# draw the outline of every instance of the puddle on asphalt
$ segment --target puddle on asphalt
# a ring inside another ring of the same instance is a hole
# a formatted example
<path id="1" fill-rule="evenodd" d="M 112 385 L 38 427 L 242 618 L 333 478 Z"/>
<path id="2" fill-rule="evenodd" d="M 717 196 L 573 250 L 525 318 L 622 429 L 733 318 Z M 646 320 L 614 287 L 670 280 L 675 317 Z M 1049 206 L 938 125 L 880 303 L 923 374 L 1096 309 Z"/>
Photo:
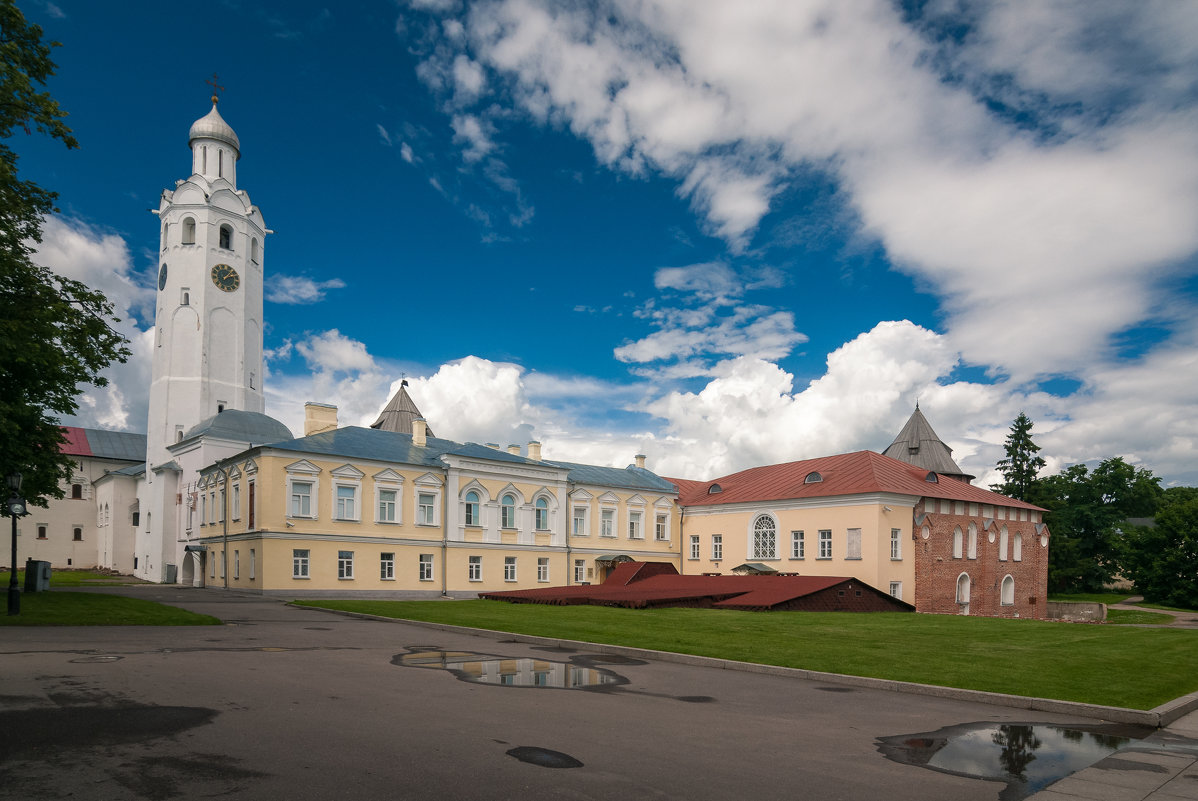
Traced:
<path id="1" fill-rule="evenodd" d="M 1150 729 L 1131 726 L 1086 726 L 1070 728 L 1045 724 L 1002 724 L 984 722 L 947 727 L 937 731 L 879 738 L 878 750 L 888 758 L 897 762 L 919 766 L 955 775 L 1001 782 L 1008 786 L 999 794 L 1000 801 L 1018 801 L 1079 770 L 1096 763 L 1134 740 L 1139 740 L 1151 733 Z"/>
<path id="2" fill-rule="evenodd" d="M 509 750 L 505 753 L 523 762 L 543 767 L 559 769 L 583 767 L 582 762 L 567 754 L 549 749 L 532 746 L 520 746 Z"/>
<path id="3" fill-rule="evenodd" d="M 472 652 L 413 648 L 407 653 L 395 655 L 392 659 L 394 665 L 448 670 L 460 680 L 474 683 L 518 687 L 570 689 L 592 689 L 627 684 L 627 679 L 611 671 L 586 665 L 533 658 L 508 658 Z"/>

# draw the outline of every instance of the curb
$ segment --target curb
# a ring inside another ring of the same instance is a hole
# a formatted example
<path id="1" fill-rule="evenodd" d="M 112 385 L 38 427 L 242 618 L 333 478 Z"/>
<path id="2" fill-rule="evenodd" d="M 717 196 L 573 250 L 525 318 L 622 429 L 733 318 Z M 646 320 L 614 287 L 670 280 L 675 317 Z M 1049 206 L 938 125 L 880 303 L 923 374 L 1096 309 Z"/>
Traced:
<path id="1" fill-rule="evenodd" d="M 644 658 L 664 662 L 824 682 L 856 687 L 966 701 L 1014 708 L 1074 715 L 1114 722 L 1162 728 L 1198 708 L 1198 692 L 1179 697 L 1149 710 L 1142 710 L 939 686 L 894 680 L 855 676 L 639 648 L 523 634 L 313 607 L 344 616 L 362 619 L 401 623 L 437 630 L 488 638 L 501 637 L 521 643 L 578 648 L 598 653 Z"/>

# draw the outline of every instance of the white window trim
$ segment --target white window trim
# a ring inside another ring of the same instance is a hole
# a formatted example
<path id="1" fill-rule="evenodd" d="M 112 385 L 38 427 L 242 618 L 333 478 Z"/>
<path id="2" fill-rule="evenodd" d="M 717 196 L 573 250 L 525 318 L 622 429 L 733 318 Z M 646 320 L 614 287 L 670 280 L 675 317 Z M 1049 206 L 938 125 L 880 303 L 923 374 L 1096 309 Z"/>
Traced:
<path id="1" fill-rule="evenodd" d="M 301 460 L 286 467 L 287 478 L 286 491 L 284 498 L 285 510 L 285 517 L 293 519 L 318 519 L 319 515 L 320 469 L 306 460 Z M 292 514 L 292 504 L 293 486 L 295 482 L 311 484 L 311 513 L 306 515 L 300 514 Z"/>
<path id="2" fill-rule="evenodd" d="M 441 515 L 443 485 L 431 474 L 426 474 L 413 483 L 413 497 L 414 521 L 417 526 L 431 527 L 438 527 L 442 524 Z M 433 519 L 431 523 L 422 521 L 420 515 L 420 507 L 419 498 L 420 494 L 428 494 L 433 496 Z"/>
<path id="3" fill-rule="evenodd" d="M 892 528 L 890 532 L 890 557 L 891 561 L 902 561 L 902 531 L 898 528 Z"/>
<path id="4" fill-rule="evenodd" d="M 689 535 L 688 556 L 688 561 L 699 561 L 701 558 L 701 544 L 699 535 Z"/>
<path id="5" fill-rule="evenodd" d="M 395 552 L 380 552 L 380 581 L 395 581 Z M 389 565 L 390 576 L 383 576 L 383 569 L 384 565 Z M 383 554 L 390 554 L 391 558 L 388 560 L 383 558 Z"/>
<path id="6" fill-rule="evenodd" d="M 817 533 L 817 538 L 818 546 L 816 561 L 830 561 L 833 557 L 833 538 L 831 529 L 820 529 Z"/>
<path id="7" fill-rule="evenodd" d="M 630 508 L 628 511 L 628 531 L 629 539 L 644 540 L 644 510 L 642 506 L 641 508 Z"/>
<path id="8" fill-rule="evenodd" d="M 759 512 L 750 515 L 747 531 L 746 553 L 747 559 L 754 561 L 773 560 L 778 560 L 779 548 L 778 544 L 780 527 L 777 517 L 771 512 Z M 760 556 L 756 554 L 755 542 L 756 524 L 763 517 L 769 519 L 772 523 L 774 531 L 772 555 Z"/>
<path id="9" fill-rule="evenodd" d="M 861 561 L 863 558 L 863 534 L 861 528 L 854 527 L 846 529 L 845 548 L 845 561 Z M 854 544 L 854 537 L 857 552 L 854 556 L 852 552 Z"/>
<path id="10" fill-rule="evenodd" d="M 504 579 L 505 583 L 512 583 L 518 581 L 518 566 L 517 557 L 511 556 L 504 556 Z"/>
<path id="11" fill-rule="evenodd" d="M 350 464 L 345 464 L 329 472 L 332 478 L 331 485 L 331 516 L 333 520 L 344 522 L 360 522 L 362 518 L 362 502 L 363 498 L 362 483 L 365 473 L 359 470 Z M 340 516 L 338 506 L 338 495 L 340 487 L 348 487 L 353 489 L 353 503 L 354 507 L 352 516 Z"/>
<path id="12" fill-rule="evenodd" d="M 468 574 L 468 581 L 477 583 L 482 581 L 482 561 L 483 557 L 480 555 L 469 555 L 467 560 Z M 475 575 L 475 569 L 477 566 L 477 575 Z"/>
<path id="13" fill-rule="evenodd" d="M 418 554 L 418 580 L 424 582 L 431 582 L 435 580 L 435 559 L 433 554 Z M 424 568 L 425 564 L 429 566 L 426 579 Z"/>
<path id="14" fill-rule="evenodd" d="M 338 581 L 345 581 L 354 580 L 355 555 L 355 551 L 344 551 L 344 553 L 348 553 L 349 557 L 344 560 L 341 556 L 342 551 L 338 549 L 337 556 L 337 565 Z M 342 575 L 343 569 L 343 562 L 345 562 L 346 571 L 346 575 Z"/>
<path id="15" fill-rule="evenodd" d="M 791 530 L 790 555 L 789 560 L 805 560 L 805 530 Z M 796 545 L 798 545 L 797 549 L 798 553 L 796 555 Z"/>
<path id="16" fill-rule="evenodd" d="M 404 480 L 403 476 L 390 469 L 372 475 L 373 483 L 373 511 L 374 522 L 386 525 L 401 525 L 403 521 L 403 488 Z M 382 520 L 379 510 L 381 499 L 380 495 L 382 491 L 395 491 L 395 520 Z"/>
<path id="17" fill-rule="evenodd" d="M 598 533 L 601 538 L 616 538 L 618 525 L 618 507 L 611 505 L 600 505 Z M 604 513 L 611 512 L 611 534 L 604 533 Z"/>
<path id="18" fill-rule="evenodd" d="M 537 579 L 538 583 L 550 583 L 549 570 L 550 566 L 548 557 L 538 557 L 537 564 Z"/>
<path id="19" fill-rule="evenodd" d="M 655 536 L 655 541 L 660 542 L 670 542 L 672 539 L 672 508 L 674 504 L 669 500 L 662 498 L 655 502 L 653 506 L 653 517 Z M 656 522 L 659 515 L 665 516 L 665 538 L 658 538 L 656 532 Z"/>
<path id="20" fill-rule="evenodd" d="M 723 557 L 723 534 L 713 534 L 711 544 L 711 561 L 722 561 Z"/>
<path id="21" fill-rule="evenodd" d="M 890 595 L 898 600 L 902 600 L 902 589 L 903 581 L 889 581 Z M 897 592 L 894 591 L 897 587 Z"/>
<path id="22" fill-rule="evenodd" d="M 311 573 L 311 549 L 293 549 L 293 567 L 292 578 L 299 580 L 306 580 L 310 579 Z M 304 571 L 302 574 L 296 571 L 299 566 L 298 562 L 301 558 Z M 297 551 L 303 551 L 306 555 L 302 557 L 297 557 Z M 211 553 L 215 554 L 215 550 Z"/>
<path id="23" fill-rule="evenodd" d="M 571 535 L 583 537 L 589 536 L 590 507 L 589 502 L 585 505 L 579 505 L 577 502 L 572 505 L 571 526 Z M 574 521 L 578 518 L 577 511 L 582 511 L 581 519 L 582 521 L 581 531 L 574 531 Z"/>

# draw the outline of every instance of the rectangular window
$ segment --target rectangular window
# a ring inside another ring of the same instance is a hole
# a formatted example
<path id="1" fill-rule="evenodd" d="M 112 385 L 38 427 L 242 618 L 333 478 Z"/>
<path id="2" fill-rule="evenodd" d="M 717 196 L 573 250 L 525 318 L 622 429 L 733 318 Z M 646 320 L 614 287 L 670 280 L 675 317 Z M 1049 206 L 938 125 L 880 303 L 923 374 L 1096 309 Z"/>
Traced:
<path id="1" fill-rule="evenodd" d="M 792 539 L 792 549 L 791 558 L 800 560 L 805 559 L 805 531 L 791 531 Z"/>
<path id="2" fill-rule="evenodd" d="M 336 518 L 340 520 L 357 520 L 357 513 L 356 494 L 357 488 L 353 486 L 338 485 L 336 488 Z"/>
<path id="3" fill-rule="evenodd" d="M 576 559 L 574 562 L 574 580 L 576 584 L 580 584 L 584 582 L 585 578 L 585 560 L 581 559 Z"/>
<path id="4" fill-rule="evenodd" d="M 818 559 L 832 559 L 832 534 L 831 530 L 821 530 L 818 532 L 819 542 L 819 550 Z"/>
<path id="5" fill-rule="evenodd" d="M 231 516 L 234 521 L 240 520 L 240 484 L 236 484 L 233 486 L 232 499 L 232 507 Z"/>
<path id="6" fill-rule="evenodd" d="M 700 557 L 700 537 L 697 535 L 690 535 L 689 544 L 689 558 L 692 560 L 698 560 Z"/>
<path id="7" fill-rule="evenodd" d="M 235 549 L 234 554 L 233 577 L 235 579 L 239 579 L 240 573 L 239 550 Z"/>
<path id="8" fill-rule="evenodd" d="M 248 508 L 248 529 L 255 529 L 256 521 L 255 482 L 251 480 L 248 484 L 247 504 Z"/>
<path id="9" fill-rule="evenodd" d="M 630 539 L 642 539 L 641 524 L 641 512 L 629 512 L 629 520 L 628 535 Z"/>
<path id="10" fill-rule="evenodd" d="M 291 487 L 291 499 L 290 516 L 311 517 L 312 512 L 311 501 L 312 490 L 313 486 L 311 482 L 292 482 Z"/>
<path id="11" fill-rule="evenodd" d="M 226 511 L 226 490 L 222 489 L 219 492 L 219 510 L 217 520 L 217 522 L 224 522 Z"/>
<path id="12" fill-rule="evenodd" d="M 893 581 L 889 583 L 889 594 L 894 597 L 901 600 L 902 598 L 902 581 Z"/>
<path id="13" fill-rule="evenodd" d="M 226 553 L 223 549 L 220 552 L 220 561 L 219 568 L 220 578 L 224 579 L 226 576 Z"/>
<path id="14" fill-rule="evenodd" d="M 537 564 L 537 578 L 538 582 L 546 583 L 549 582 L 549 559 L 544 557 L 539 557 Z"/>
<path id="15" fill-rule="evenodd" d="M 338 551 L 338 579 L 353 579 L 353 563 L 354 551 Z"/>
<path id="16" fill-rule="evenodd" d="M 717 534 L 712 536 L 712 560 L 717 561 L 722 559 L 722 535 Z"/>
<path id="17" fill-rule="evenodd" d="M 216 557 L 217 555 L 215 550 L 207 552 L 210 563 L 210 575 L 214 580 L 216 576 Z M 135 557 L 135 569 L 137 561 Z M 148 559 L 148 554 L 146 558 Z"/>
<path id="18" fill-rule="evenodd" d="M 852 528 L 847 529 L 846 544 L 846 559 L 853 560 L 860 560 L 862 557 L 862 533 L 860 528 Z"/>
<path id="19" fill-rule="evenodd" d="M 37 525 L 37 538 L 43 540 L 48 538 L 47 533 L 47 525 Z"/>
<path id="20" fill-rule="evenodd" d="M 655 539 L 659 541 L 664 541 L 668 540 L 668 515 L 664 514 L 657 514 L 655 520 Z"/>
<path id="21" fill-rule="evenodd" d="M 384 552 L 380 554 L 380 579 L 386 581 L 395 580 L 394 569 L 395 565 L 393 552 Z"/>
<path id="22" fill-rule="evenodd" d="M 517 580 L 517 570 L 516 557 L 504 557 L 504 580 L 508 582 L 513 582 Z"/>
<path id="23" fill-rule="evenodd" d="M 538 498 L 535 503 L 534 514 L 534 526 L 537 531 L 545 531 L 549 530 L 548 507 L 547 501 L 543 498 Z"/>
<path id="24" fill-rule="evenodd" d="M 901 547 L 901 530 L 896 528 L 892 528 L 890 534 L 890 558 L 893 560 L 901 560 L 902 556 Z"/>
<path id="25" fill-rule="evenodd" d="M 431 493 L 420 493 L 418 496 L 418 524 L 433 525 L 435 522 L 435 495 Z"/>
<path id="26" fill-rule="evenodd" d="M 604 537 L 614 537 L 614 525 L 615 511 L 610 509 L 605 509 L 601 511 L 601 529 L 600 534 Z"/>
<path id="27" fill-rule="evenodd" d="M 587 519 L 587 507 L 574 507 L 573 512 L 573 534 L 576 536 L 587 536 L 587 531 L 586 521 Z"/>
<path id="28" fill-rule="evenodd" d="M 383 522 L 392 523 L 396 522 L 397 490 L 380 489 L 378 492 L 378 521 Z"/>
<path id="29" fill-rule="evenodd" d="M 953 501 L 953 514 L 958 515 L 965 515 L 965 503 L 962 501 Z"/>
<path id="30" fill-rule="evenodd" d="M 433 581 L 433 554 L 419 554 L 419 581 Z"/>
<path id="31" fill-rule="evenodd" d="M 501 501 L 500 508 L 501 516 L 501 528 L 508 529 L 515 529 L 515 506 L 510 503 L 505 503 Z"/>
<path id="32" fill-rule="evenodd" d="M 254 580 L 256 576 L 256 549 L 250 549 L 249 556 L 249 572 L 248 576 L 250 580 Z"/>
<path id="33" fill-rule="evenodd" d="M 468 556 L 468 581 L 477 582 L 482 580 L 482 556 Z"/>

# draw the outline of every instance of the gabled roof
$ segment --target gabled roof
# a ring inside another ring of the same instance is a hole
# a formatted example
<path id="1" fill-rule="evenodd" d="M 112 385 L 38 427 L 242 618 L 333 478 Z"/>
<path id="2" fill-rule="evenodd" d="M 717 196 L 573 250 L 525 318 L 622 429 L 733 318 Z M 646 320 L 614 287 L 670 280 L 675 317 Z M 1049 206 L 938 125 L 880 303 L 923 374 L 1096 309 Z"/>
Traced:
<path id="1" fill-rule="evenodd" d="M 90 456 L 107 459 L 144 462 L 146 455 L 147 439 L 145 434 L 63 426 L 63 430 L 66 440 L 61 447 L 62 452 L 69 455 Z"/>
<path id="2" fill-rule="evenodd" d="M 408 393 L 406 380 L 401 380 L 401 384 L 399 389 L 384 408 L 375 422 L 369 428 L 391 432 L 412 434 L 412 423 L 417 419 L 423 419 L 423 416 Z M 431 428 L 426 426 L 426 433 L 429 438 L 435 436 Z"/>
<path id="3" fill-rule="evenodd" d="M 705 482 L 689 481 L 677 482 L 680 492 L 679 503 L 685 506 L 699 506 L 776 501 L 885 492 L 912 496 L 940 498 L 1031 509 L 1040 507 L 985 490 L 954 478 L 938 477 L 937 481 L 927 481 L 929 470 L 870 451 L 858 452 L 753 468 Z M 816 472 L 821 480 L 808 482 L 807 477 Z M 708 492 L 717 483 L 722 490 L 716 494 Z"/>
<path id="4" fill-rule="evenodd" d="M 975 476 L 965 474 L 952 458 L 952 449 L 939 438 L 922 413 L 917 404 L 915 410 L 893 442 L 883 451 L 884 455 L 918 466 L 926 470 L 970 482 Z"/>
<path id="5" fill-rule="evenodd" d="M 414 446 L 412 433 L 402 433 L 351 426 L 331 430 L 292 440 L 270 444 L 273 449 L 325 455 L 434 467 L 445 467 L 439 460 L 442 455 L 463 447 L 457 442 L 429 437 L 424 447 Z"/>

